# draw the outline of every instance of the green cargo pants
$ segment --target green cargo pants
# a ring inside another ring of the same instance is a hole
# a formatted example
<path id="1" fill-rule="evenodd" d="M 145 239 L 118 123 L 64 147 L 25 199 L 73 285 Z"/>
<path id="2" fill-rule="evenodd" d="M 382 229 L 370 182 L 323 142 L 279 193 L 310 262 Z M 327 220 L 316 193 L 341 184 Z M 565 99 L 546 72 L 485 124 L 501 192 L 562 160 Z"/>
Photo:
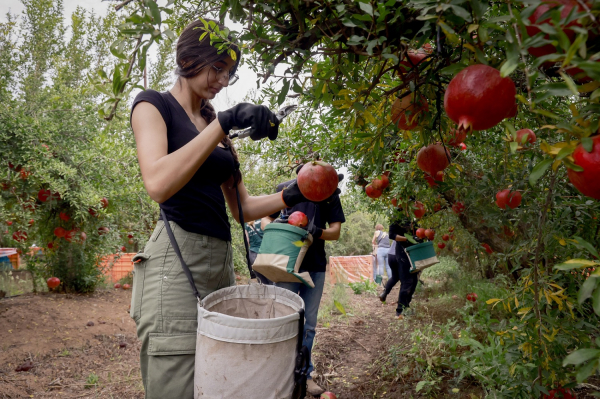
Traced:
<path id="1" fill-rule="evenodd" d="M 192 292 L 192 288 L 170 243 L 163 221 L 159 221 L 143 252 L 134 256 L 134 274 L 130 315 L 136 322 L 138 338 L 142 341 L 140 360 L 143 383 L 147 399 L 193 399 L 193 387 L 197 321 L 197 301 Z M 235 281 L 232 258 L 231 243 L 213 237 L 187 232 L 173 222 L 169 222 L 184 259 L 191 272 L 197 288 L 202 298 L 218 289 L 234 285 Z"/>

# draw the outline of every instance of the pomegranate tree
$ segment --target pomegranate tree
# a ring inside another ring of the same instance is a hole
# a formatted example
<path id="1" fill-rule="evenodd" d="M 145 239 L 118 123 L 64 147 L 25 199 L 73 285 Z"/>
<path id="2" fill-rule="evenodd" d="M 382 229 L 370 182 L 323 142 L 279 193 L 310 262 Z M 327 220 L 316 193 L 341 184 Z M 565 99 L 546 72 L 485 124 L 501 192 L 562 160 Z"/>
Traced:
<path id="1" fill-rule="evenodd" d="M 509 77 L 502 78 L 498 70 L 487 65 L 477 64 L 465 68 L 454 77 L 448 86 L 444 96 L 444 107 L 447 114 L 458 126 L 459 130 L 467 131 L 488 129 L 496 125 L 504 119 L 515 106 L 516 87 Z"/>
<path id="2" fill-rule="evenodd" d="M 412 130 L 416 128 L 423 117 L 424 113 L 428 112 L 429 108 L 427 100 L 424 97 L 420 96 L 415 97 L 415 94 L 411 94 L 400 99 L 396 99 L 392 106 L 392 120 L 401 130 Z"/>
<path id="3" fill-rule="evenodd" d="M 329 198 L 336 191 L 339 180 L 336 170 L 328 163 L 320 161 L 313 161 L 304 165 L 299 172 L 297 178 L 298 187 L 303 195 L 309 200 L 319 202 Z"/>
<path id="4" fill-rule="evenodd" d="M 583 171 L 576 171 L 572 169 L 567 169 L 569 180 L 581 193 L 592 198 L 600 199 L 600 179 L 597 177 L 600 176 L 600 136 L 594 136 L 592 139 L 592 152 L 587 152 L 580 143 L 572 154 L 575 164 L 583 168 Z"/>
<path id="5" fill-rule="evenodd" d="M 437 173 L 444 170 L 450 163 L 450 152 L 440 144 L 432 144 L 421 148 L 417 155 L 417 166 L 423 171 L 427 173 L 431 176 L 437 176 Z"/>

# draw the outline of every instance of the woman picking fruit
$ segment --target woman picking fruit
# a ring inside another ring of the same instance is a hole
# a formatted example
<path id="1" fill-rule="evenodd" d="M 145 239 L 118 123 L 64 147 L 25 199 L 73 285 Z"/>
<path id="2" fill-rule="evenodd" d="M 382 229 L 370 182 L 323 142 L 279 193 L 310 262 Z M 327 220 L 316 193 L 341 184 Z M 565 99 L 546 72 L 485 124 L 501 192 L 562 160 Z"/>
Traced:
<path id="1" fill-rule="evenodd" d="M 131 124 L 135 137 L 143 182 L 149 195 L 167 215 L 176 240 L 202 297 L 222 288 L 235 284 L 232 257 L 230 227 L 225 207 L 228 206 L 235 219 L 239 222 L 237 186 L 245 220 L 254 220 L 306 200 L 295 185 L 281 193 L 257 197 L 249 196 L 241 177 L 237 155 L 228 136 L 230 129 L 253 128 L 250 138 L 257 140 L 267 137 L 274 141 L 278 133 L 278 119 L 266 106 L 243 103 L 216 114 L 210 102 L 220 91 L 237 81 L 236 71 L 240 58 L 239 48 L 234 43 L 220 53 L 211 44 L 202 21 L 195 21 L 185 28 L 178 40 L 176 52 L 178 82 L 168 91 L 161 93 L 148 89 L 138 95 L 132 105 Z M 192 399 L 194 394 L 194 367 L 197 323 L 197 303 L 182 267 L 169 241 L 163 220 L 159 220 L 144 250 L 133 258 L 135 263 L 131 310 L 131 316 L 136 322 L 138 336 L 142 343 L 140 359 L 142 377 L 147 399 L 181 398 Z M 223 26 L 215 25 L 214 29 L 224 30 Z"/>
<path id="2" fill-rule="evenodd" d="M 384 226 L 380 224 L 376 224 L 376 230 L 372 239 L 372 243 L 374 252 L 373 273 L 373 280 L 376 281 L 376 276 L 378 275 L 383 276 L 385 265 L 388 279 L 391 279 L 391 270 L 388 264 L 388 253 L 390 249 L 390 239 L 387 233 L 383 231 Z"/>

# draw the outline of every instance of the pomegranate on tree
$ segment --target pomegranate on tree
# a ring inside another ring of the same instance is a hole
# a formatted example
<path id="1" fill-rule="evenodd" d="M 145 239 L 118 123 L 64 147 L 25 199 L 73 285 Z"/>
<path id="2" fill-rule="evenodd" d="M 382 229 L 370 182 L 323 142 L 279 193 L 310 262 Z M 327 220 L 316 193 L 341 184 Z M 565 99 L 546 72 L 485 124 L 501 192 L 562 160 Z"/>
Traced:
<path id="1" fill-rule="evenodd" d="M 46 202 L 50 197 L 52 195 L 50 190 L 46 190 L 42 189 L 38 191 L 38 199 L 42 202 Z"/>
<path id="2" fill-rule="evenodd" d="M 395 209 L 396 208 L 398 207 L 398 199 L 396 198 L 392 198 L 391 203 Z"/>
<path id="3" fill-rule="evenodd" d="M 570 181 L 582 194 L 596 199 L 600 199 L 600 174 L 600 135 L 592 137 L 592 152 L 587 152 L 580 143 L 572 154 L 575 165 L 582 167 L 584 171 L 577 171 L 567 168 L 568 176 Z"/>
<path id="4" fill-rule="evenodd" d="M 450 137 L 448 141 L 448 145 L 455 147 L 459 147 L 461 143 L 465 141 L 467 137 L 467 133 L 465 130 L 455 129 L 451 129 L 450 133 Z"/>
<path id="5" fill-rule="evenodd" d="M 533 36 L 540 32 L 541 32 L 540 25 L 547 24 L 551 24 L 551 18 L 547 18 L 541 21 L 538 21 L 540 17 L 552 8 L 564 6 L 561 11 L 560 16 L 561 19 L 565 19 L 576 5 L 579 10 L 579 8 L 577 0 L 542 0 L 541 4 L 540 4 L 529 18 L 530 24 L 526 29 L 528 35 Z M 528 48 L 528 52 L 535 57 L 540 57 L 555 53 L 557 49 L 553 44 L 547 44 L 539 47 L 532 47 Z M 568 39 L 572 42 L 575 36 L 575 32 L 572 29 L 561 27 Z M 567 27 L 580 25 L 576 20 L 569 23 Z M 543 38 L 549 39 L 548 33 Z"/>
<path id="6" fill-rule="evenodd" d="M 418 126 L 420 121 L 423 117 L 423 113 L 428 112 L 429 108 L 426 98 L 422 96 L 415 97 L 414 93 L 407 95 L 401 99 L 400 98 L 396 99 L 392 106 L 392 122 L 396 124 L 401 130 L 412 130 Z"/>
<path id="7" fill-rule="evenodd" d="M 488 129 L 496 125 L 504 119 L 514 107 L 515 103 L 516 88 L 512 80 L 508 77 L 502 78 L 498 70 L 487 65 L 477 64 L 465 68 L 454 77 L 448 86 L 444 96 L 444 107 L 448 117 L 458 124 L 458 129 L 468 132 Z"/>
<path id="8" fill-rule="evenodd" d="M 416 218 L 420 219 L 421 218 L 425 215 L 426 211 L 424 204 L 419 201 L 416 201 L 414 204 L 413 212 Z"/>
<path id="9" fill-rule="evenodd" d="M 467 148 L 466 144 L 465 143 L 461 143 L 460 142 L 459 147 L 461 151 L 465 151 Z"/>
<path id="10" fill-rule="evenodd" d="M 330 164 L 320 161 L 313 161 L 304 165 L 299 172 L 297 178 L 298 187 L 303 195 L 309 200 L 319 202 L 329 198 L 336 191 L 339 181 L 339 179 L 336 171 Z"/>
<path id="11" fill-rule="evenodd" d="M 530 129 L 521 129 L 516 132 L 516 137 L 517 137 L 516 141 L 519 145 L 534 144 L 536 141 L 536 136 L 534 132 Z"/>
<path id="12" fill-rule="evenodd" d="M 427 173 L 431 176 L 437 176 L 437 173 L 444 170 L 450 163 L 450 152 L 440 144 L 431 144 L 420 149 L 417 155 L 417 166 L 423 171 Z"/>
<path id="13" fill-rule="evenodd" d="M 381 179 L 381 191 L 389 186 L 389 171 L 388 174 L 382 174 Z"/>
<path id="14" fill-rule="evenodd" d="M 26 232 L 22 231 L 17 231 L 13 233 L 12 237 L 15 241 L 20 242 L 26 241 L 28 237 L 28 235 Z"/>
<path id="15" fill-rule="evenodd" d="M 383 182 L 381 179 L 375 178 L 371 183 L 371 185 L 374 189 L 379 190 L 383 190 Z"/>
<path id="16" fill-rule="evenodd" d="M 433 51 L 432 47 L 429 43 L 425 43 L 423 47 L 417 50 L 413 49 L 408 50 L 406 59 L 405 59 L 399 63 L 409 69 L 409 70 L 417 66 L 430 55 Z"/>
<path id="17" fill-rule="evenodd" d="M 67 232 L 63 227 L 58 227 L 54 229 L 54 235 L 57 237 L 61 238 L 65 236 Z"/>
<path id="18" fill-rule="evenodd" d="M 569 389 L 559 387 L 548 391 L 548 395 L 544 394 L 542 399 L 560 399 L 558 398 L 567 399 L 576 399 L 576 397 L 574 393 Z"/>
<path id="19" fill-rule="evenodd" d="M 100 200 L 102 208 L 106 209 L 108 207 L 109 203 L 108 199 L 104 197 Z"/>
<path id="20" fill-rule="evenodd" d="M 369 186 L 366 186 L 365 191 L 368 197 L 375 199 L 380 197 L 382 195 L 382 191 L 380 190 L 378 190 L 371 185 L 367 185 Z"/>
<path id="21" fill-rule="evenodd" d="M 483 243 L 481 244 L 482 246 L 488 254 L 492 254 L 493 252 L 492 248 L 487 243 Z"/>
<path id="22" fill-rule="evenodd" d="M 461 214 L 464 212 L 465 208 L 465 206 L 463 202 L 457 201 L 452 206 L 452 211 L 456 214 Z"/>
<path id="23" fill-rule="evenodd" d="M 507 206 L 512 209 L 514 209 L 520 205 L 522 198 L 521 193 L 517 191 L 511 192 L 510 189 L 506 189 L 499 191 L 496 195 L 496 205 L 502 209 L 506 209 Z"/>
<path id="24" fill-rule="evenodd" d="M 60 212 L 59 214 L 59 218 L 64 221 L 68 221 L 70 218 L 71 217 L 67 214 L 63 212 Z"/>
<path id="25" fill-rule="evenodd" d="M 415 233 L 416 236 L 421 239 L 425 239 L 426 237 L 425 231 L 427 231 L 423 228 L 418 228 Z"/>
<path id="26" fill-rule="evenodd" d="M 425 231 L 425 235 L 429 240 L 433 240 L 435 236 L 435 231 L 431 229 L 426 229 Z"/>
<path id="27" fill-rule="evenodd" d="M 47 281 L 47 285 L 49 289 L 53 289 L 59 286 L 60 284 L 60 279 L 56 277 L 50 277 Z"/>
<path id="28" fill-rule="evenodd" d="M 297 211 L 295 211 L 289 216 L 288 221 L 289 224 L 299 227 L 303 227 L 307 226 L 308 222 L 307 216 L 303 212 Z"/>
<path id="29" fill-rule="evenodd" d="M 437 244 L 438 248 L 443 249 L 447 246 L 446 245 L 444 242 L 441 242 Z"/>
<path id="30" fill-rule="evenodd" d="M 450 238 L 448 234 L 444 234 L 442 237 L 443 242 L 444 241 L 448 241 Z"/>

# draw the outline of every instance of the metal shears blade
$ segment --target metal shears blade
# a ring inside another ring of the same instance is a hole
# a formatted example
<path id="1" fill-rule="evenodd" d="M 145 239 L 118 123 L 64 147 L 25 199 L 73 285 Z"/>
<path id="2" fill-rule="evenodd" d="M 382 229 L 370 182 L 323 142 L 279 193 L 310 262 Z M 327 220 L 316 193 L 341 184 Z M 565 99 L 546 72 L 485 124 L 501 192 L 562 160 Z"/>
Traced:
<path id="1" fill-rule="evenodd" d="M 289 105 L 282 108 L 278 111 L 275 114 L 280 123 L 284 120 L 283 119 L 297 109 L 297 105 Z M 244 138 L 250 136 L 252 128 L 247 129 L 233 133 L 232 132 L 229 136 L 230 139 L 236 138 Z"/>

